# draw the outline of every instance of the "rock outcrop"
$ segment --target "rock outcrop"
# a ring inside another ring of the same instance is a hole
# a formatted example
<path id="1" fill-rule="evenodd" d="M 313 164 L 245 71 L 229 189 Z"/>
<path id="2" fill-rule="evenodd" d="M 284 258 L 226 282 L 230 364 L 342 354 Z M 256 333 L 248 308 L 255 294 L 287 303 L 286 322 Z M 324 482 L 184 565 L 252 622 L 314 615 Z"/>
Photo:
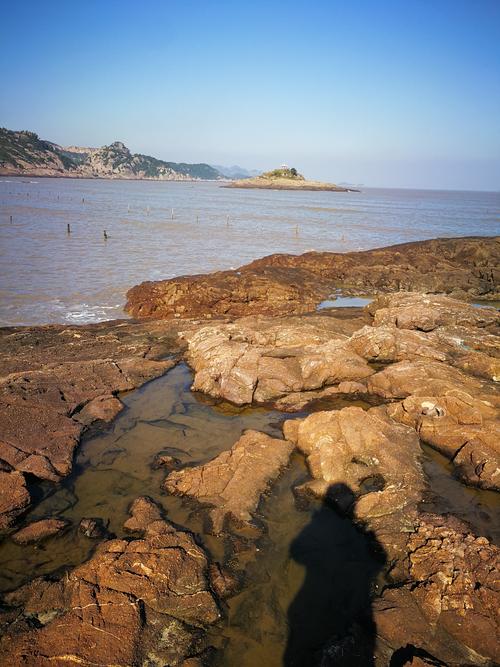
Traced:
<path id="1" fill-rule="evenodd" d="M 485 538 L 473 535 L 468 526 L 454 518 L 422 513 L 418 506 L 426 485 L 419 461 L 420 447 L 414 429 L 401 428 L 378 407 L 366 412 L 358 408 L 345 408 L 339 411 L 318 412 L 304 419 L 285 422 L 284 433 L 305 454 L 312 480 L 295 490 L 324 498 L 343 512 L 354 512 L 353 519 L 373 534 L 378 545 L 385 552 L 388 583 L 381 597 L 374 600 L 374 616 L 377 634 L 377 664 L 388 666 L 396 653 L 404 650 L 409 656 L 425 654 L 436 664 L 459 665 L 493 665 L 499 653 L 497 612 L 498 586 L 495 575 L 500 551 Z M 321 664 L 335 666 L 326 649 Z"/>
<path id="2" fill-rule="evenodd" d="M 414 430 L 389 420 L 375 408 L 367 412 L 358 407 L 350 407 L 340 410 L 316 412 L 301 420 L 285 421 L 284 434 L 305 456 L 312 480 L 294 490 L 301 495 L 308 494 L 328 500 L 345 510 L 357 497 L 356 512 L 357 519 L 367 523 L 379 542 L 383 544 L 393 568 L 404 557 L 407 533 L 412 530 L 416 520 L 417 510 L 425 485 L 419 459 L 421 452 L 417 435 Z M 353 493 L 344 498 L 335 498 L 336 488 L 347 487 Z"/>
<path id="3" fill-rule="evenodd" d="M 339 288 L 366 293 L 391 292 L 404 290 L 435 293 L 455 293 L 466 297 L 499 298 L 500 241 L 496 237 L 472 237 L 456 239 L 441 239 L 403 244 L 374 250 L 344 253 L 310 252 L 300 255 L 273 255 L 255 261 L 236 270 L 143 283 L 128 290 L 126 309 L 132 316 L 158 319 L 184 316 L 201 317 L 254 315 L 260 313 L 271 315 L 296 314 L 310 311 L 322 300 Z"/>
<path id="4" fill-rule="evenodd" d="M 62 532 L 68 525 L 67 521 L 59 519 L 52 518 L 50 519 L 43 519 L 29 524 L 12 535 L 12 539 L 16 544 L 23 545 L 35 542 L 39 542 Z"/>
<path id="5" fill-rule="evenodd" d="M 165 372 L 176 361 L 165 356 L 183 353 L 194 371 L 193 389 L 240 406 L 262 404 L 288 412 L 304 408 L 300 418 L 284 422 L 284 440 L 249 430 L 229 449 L 207 462 L 184 468 L 163 442 L 152 467 L 165 467 L 164 491 L 188 499 L 181 512 L 201 507 L 208 520 L 207 532 L 220 536 L 232 564 L 238 560 L 230 548 L 244 550 L 259 532 L 259 502 L 287 465 L 295 446 L 305 457 L 310 479 L 301 478 L 294 490 L 299 502 L 321 499 L 349 517 L 376 546 L 385 568 L 381 594 L 372 603 L 377 632 L 376 664 L 479 665 L 493 667 L 500 651 L 495 606 L 499 593 L 493 576 L 499 558 L 498 547 L 453 516 L 423 513 L 421 501 L 431 494 L 421 463 L 423 442 L 447 456 L 456 477 L 467 484 L 490 490 L 500 490 L 499 315 L 493 308 L 479 309 L 449 296 L 402 291 L 380 295 L 365 309 L 308 312 L 335 287 L 383 292 L 404 289 L 452 292 L 463 298 L 498 294 L 498 239 L 437 240 L 360 253 L 268 257 L 235 271 L 147 284 L 131 290 L 131 312 L 150 318 L 148 322 L 120 322 L 84 327 L 38 327 L 0 330 L 0 527 L 8 529 L 29 505 L 31 476 L 54 483 L 70 472 L 73 450 L 85 428 L 110 421 L 122 407 L 117 395 Z M 219 602 L 237 590 L 238 578 L 210 559 L 193 535 L 166 521 L 162 508 L 145 495 L 131 503 L 127 538 L 102 541 L 89 560 L 58 579 L 37 579 L 5 596 L 0 618 L 5 633 L 0 643 L 1 663 L 39 667 L 68 663 L 115 665 L 203 665 L 206 630 L 220 618 Z M 55 518 L 30 525 L 15 534 L 23 544 L 31 541 L 30 535 L 50 536 Z M 105 540 L 105 527 L 88 518 L 79 524 L 82 534 Z M 333 637 L 320 662 L 327 667 L 343 640 Z M 199 316 L 201 321 L 181 320 L 186 314 Z"/>
<path id="6" fill-rule="evenodd" d="M 410 535 L 407 545 L 408 558 L 406 562 L 405 581 L 386 589 L 381 597 L 374 601 L 374 614 L 379 640 L 379 665 L 389 664 L 392 656 L 403 648 L 409 658 L 427 654 L 431 664 L 444 664 L 452 666 L 471 665 L 495 665 L 500 653 L 498 618 L 498 575 L 499 549 L 483 537 L 474 536 L 467 525 L 455 518 L 420 513 L 416 530 Z"/>
<path id="7" fill-rule="evenodd" d="M 94 423 L 110 422 L 123 407 L 116 394 L 136 388 L 145 382 L 166 372 L 176 362 L 172 359 L 161 360 L 168 353 L 179 351 L 175 326 L 148 326 L 125 323 L 110 323 L 83 327 L 52 326 L 25 328 L 10 328 L 1 330 L 0 377 L 0 493 L 0 528 L 6 529 L 28 505 L 30 498 L 23 475 L 29 475 L 56 483 L 71 472 L 73 453 L 83 432 Z"/>
<path id="8" fill-rule="evenodd" d="M 241 529 L 250 525 L 261 498 L 288 463 L 293 447 L 290 442 L 274 438 L 256 431 L 246 431 L 230 450 L 222 453 L 214 459 L 203 465 L 183 469 L 170 473 L 162 486 L 167 492 L 193 498 L 208 507 L 209 531 L 216 534 L 233 529 Z"/>
<path id="9" fill-rule="evenodd" d="M 164 520 L 158 519 L 143 525 L 144 537 L 130 541 L 116 539 L 102 543 L 91 559 L 59 580 L 37 579 L 6 596 L 7 608 L 1 616 L 4 634 L 0 641 L 0 661 L 6 665 L 25 665 L 29 667 L 44 667 L 74 663 L 89 665 L 113 665 L 127 667 L 140 664 L 178 665 L 202 651 L 204 630 L 220 618 L 219 606 L 210 588 L 209 560 L 190 533 L 178 530 Z"/>
<path id="10" fill-rule="evenodd" d="M 319 389 L 325 386 L 364 379 L 374 372 L 362 357 L 344 344 L 348 337 L 335 331 L 335 320 L 316 315 L 305 322 L 280 321 L 268 329 L 259 329 L 259 320 L 246 320 L 233 324 L 223 324 L 207 326 L 184 336 L 188 346 L 186 358 L 196 374 L 192 388 L 218 398 L 223 398 L 236 404 L 268 402 L 292 392 L 301 392 Z"/>

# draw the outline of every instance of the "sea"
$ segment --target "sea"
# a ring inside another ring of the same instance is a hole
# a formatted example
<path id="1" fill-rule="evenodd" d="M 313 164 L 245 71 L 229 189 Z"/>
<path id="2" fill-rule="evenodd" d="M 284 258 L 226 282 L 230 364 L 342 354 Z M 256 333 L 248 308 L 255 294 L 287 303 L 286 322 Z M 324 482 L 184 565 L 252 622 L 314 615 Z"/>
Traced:
<path id="1" fill-rule="evenodd" d="M 480 192 L 363 188 L 361 192 L 306 192 L 230 189 L 217 182 L 172 182 L 10 177 L 0 179 L 0 325 L 24 325 L 48 323 L 86 323 L 125 317 L 124 308 L 126 291 L 137 283 L 236 267 L 271 253 L 302 253 L 310 250 L 344 252 L 439 237 L 500 234 L 500 192 Z"/>

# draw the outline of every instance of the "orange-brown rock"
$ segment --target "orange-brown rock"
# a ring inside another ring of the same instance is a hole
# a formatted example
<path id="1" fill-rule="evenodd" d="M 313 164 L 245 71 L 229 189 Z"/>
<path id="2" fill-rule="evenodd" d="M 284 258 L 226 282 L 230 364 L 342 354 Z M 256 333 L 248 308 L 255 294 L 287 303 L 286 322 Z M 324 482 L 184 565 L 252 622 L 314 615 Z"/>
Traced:
<path id="1" fill-rule="evenodd" d="M 415 428 L 421 439 L 451 459 L 458 476 L 467 483 L 484 488 L 500 489 L 500 423 L 499 419 L 500 397 L 495 387 L 489 383 L 472 377 L 444 363 L 423 361 L 409 362 L 404 361 L 392 365 L 370 377 L 367 383 L 368 391 L 384 398 L 402 398 L 401 403 L 389 403 L 385 409 L 388 416 L 397 421 Z"/>
<path id="2" fill-rule="evenodd" d="M 407 582 L 394 588 L 388 587 L 380 598 L 374 601 L 374 613 L 380 645 L 389 664 L 392 653 L 405 646 L 415 655 L 422 653 L 452 667 L 467 665 L 494 665 L 500 653 L 498 618 L 498 576 L 499 549 L 483 537 L 477 537 L 470 533 L 468 526 L 453 517 L 444 517 L 431 514 L 420 514 L 416 531 L 410 535 L 408 542 Z"/>
<path id="3" fill-rule="evenodd" d="M 0 471 L 0 530 L 4 530 L 9 527 L 30 503 L 30 494 L 26 486 L 25 477 L 21 472 L 15 471 Z"/>
<path id="4" fill-rule="evenodd" d="M 343 382 L 356 381 L 366 378 L 374 372 L 362 357 L 346 345 L 347 335 L 335 332 L 335 319 L 317 316 L 300 321 L 289 319 L 275 321 L 272 327 L 260 326 L 261 320 L 248 318 L 234 323 L 208 325 L 185 335 L 188 346 L 186 357 L 196 374 L 192 388 L 218 398 L 223 398 L 237 404 L 266 402 L 293 392 L 308 391 Z"/>
<path id="5" fill-rule="evenodd" d="M 170 473 L 165 480 L 163 487 L 167 492 L 193 498 L 209 508 L 210 531 L 216 534 L 235 528 L 241 528 L 249 525 L 263 495 L 281 472 L 288 464 L 293 447 L 290 442 L 274 438 L 256 431 L 247 431 L 232 447 L 204 465 L 186 468 Z"/>
<path id="6" fill-rule="evenodd" d="M 489 393 L 487 385 L 479 380 L 471 377 L 445 363 L 430 361 L 403 361 L 393 364 L 368 378 L 368 388 L 370 392 L 386 399 L 405 398 L 412 394 L 418 396 L 440 395 L 457 388 L 472 394 L 480 392 Z"/>
<path id="7" fill-rule="evenodd" d="M 494 298 L 498 293 L 500 254 L 500 244 L 495 237 L 472 237 L 455 239 L 441 239 L 403 244 L 374 250 L 347 253 L 309 252 L 300 256 L 288 255 L 273 255 L 255 261 L 236 270 L 219 272 L 208 275 L 189 276 L 154 282 L 146 282 L 132 288 L 127 294 L 126 310 L 135 317 L 159 318 L 179 316 L 210 317 L 223 315 L 238 316 L 258 313 L 280 315 L 306 312 L 339 287 L 354 289 L 367 293 L 406 290 L 449 293 L 460 289 L 465 294 Z"/>
<path id="8" fill-rule="evenodd" d="M 495 308 L 479 308 L 465 302 L 442 295 L 428 294 L 421 295 L 408 292 L 397 292 L 379 296 L 367 306 L 367 310 L 374 315 L 374 326 L 387 325 L 392 325 L 402 329 L 414 329 L 424 331 L 431 331 L 441 326 L 487 327 L 500 325 L 500 315 Z"/>
<path id="9" fill-rule="evenodd" d="M 69 474 L 72 468 L 73 453 L 83 431 L 95 422 L 109 422 L 123 407 L 116 393 L 130 390 L 165 372 L 174 364 L 174 360 L 160 360 L 167 352 L 179 350 L 174 322 L 169 326 L 153 323 L 146 325 L 123 322 L 117 322 L 81 327 L 50 326 L 0 329 L 0 457 L 6 472 L 12 469 L 54 482 Z M 10 488 L 16 479 L 20 489 L 19 477 L 13 478 L 9 484 L 6 477 L 0 480 L 0 517 L 5 511 L 6 517 L 0 519 L 0 526 L 5 528 L 27 504 L 27 491 L 16 493 Z M 17 510 L 11 504 L 18 498 Z"/>
<path id="10" fill-rule="evenodd" d="M 348 487 L 358 499 L 356 505 L 356 518 L 367 523 L 374 532 L 379 542 L 383 544 L 391 560 L 403 558 L 406 541 L 406 533 L 411 530 L 416 517 L 417 506 L 425 486 L 419 459 L 421 452 L 417 436 L 414 430 L 391 421 L 375 408 L 367 412 L 357 407 L 348 407 L 341 410 L 316 412 L 301 420 L 289 420 L 284 423 L 284 436 L 295 443 L 300 451 L 304 453 L 312 480 L 303 485 L 297 491 L 328 499 L 333 489 L 342 486 Z"/>
<path id="11" fill-rule="evenodd" d="M 162 519 L 162 515 L 161 508 L 150 498 L 146 496 L 141 496 L 134 500 L 129 510 L 130 517 L 124 524 L 124 529 L 131 531 L 145 531 L 148 525 L 154 522 Z"/>
<path id="12" fill-rule="evenodd" d="M 219 608 L 210 588 L 207 556 L 190 533 L 177 530 L 162 519 L 145 526 L 143 539 L 132 540 L 113 540 L 102 543 L 93 557 L 58 581 L 38 579 L 5 596 L 5 601 L 11 608 L 18 609 L 0 641 L 0 660 L 2 664 L 44 667 L 73 663 L 89 665 L 114 665 L 122 667 L 145 663 L 155 654 L 159 663 L 176 665 L 196 653 L 202 630 L 219 619 Z"/>

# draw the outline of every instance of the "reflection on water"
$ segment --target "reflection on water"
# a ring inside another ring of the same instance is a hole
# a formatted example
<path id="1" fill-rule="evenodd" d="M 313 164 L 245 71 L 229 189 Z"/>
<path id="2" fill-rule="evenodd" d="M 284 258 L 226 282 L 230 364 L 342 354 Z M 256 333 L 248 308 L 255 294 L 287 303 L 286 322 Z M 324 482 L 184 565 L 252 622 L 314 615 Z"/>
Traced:
<path id="1" fill-rule="evenodd" d="M 180 500 L 162 493 L 160 487 L 166 472 L 152 469 L 152 464 L 156 454 L 163 452 L 173 455 L 183 463 L 196 464 L 212 458 L 233 444 L 244 429 L 253 428 L 276 435 L 281 434 L 278 423 L 279 414 L 259 409 L 233 409 L 213 408 L 206 401 L 202 402 L 188 389 L 193 379 L 186 366 L 181 364 L 166 374 L 125 397 L 124 401 L 127 407 L 115 421 L 109 431 L 86 440 L 77 451 L 73 474 L 57 487 L 46 485 L 40 490 L 47 495 L 27 517 L 28 521 L 53 515 L 69 519 L 74 527 L 63 535 L 41 544 L 20 547 L 7 540 L 0 546 L 0 559 L 3 565 L 0 571 L 0 589 L 16 587 L 29 578 L 79 563 L 87 557 L 93 547 L 92 541 L 80 535 L 76 527 L 83 517 L 97 517 L 103 519 L 111 532 L 118 536 L 124 535 L 122 524 L 128 517 L 127 510 L 132 500 L 140 495 L 148 495 L 164 505 L 168 517 L 195 530 L 202 530 L 200 517 L 190 517 L 190 509 L 182 504 Z"/>
<path id="2" fill-rule="evenodd" d="M 425 473 L 430 481 L 430 491 L 421 508 L 427 511 L 447 512 L 451 513 L 467 522 L 472 528 L 475 534 L 485 536 L 495 544 L 500 545 L 500 523 L 498 519 L 500 512 L 500 494 L 493 491 L 487 491 L 464 485 L 453 477 L 453 467 L 447 458 L 427 445 L 423 445 L 424 455 L 423 465 Z"/>
<path id="3" fill-rule="evenodd" d="M 328 308 L 351 307 L 363 307 L 369 304 L 372 300 L 371 298 L 338 296 L 335 299 L 325 300 L 318 304 L 317 310 L 320 310 Z"/>
<path id="4" fill-rule="evenodd" d="M 182 363 L 163 376 L 124 397 L 126 408 L 107 432 L 88 439 L 78 448 L 74 473 L 56 488 L 45 485 L 39 489 L 46 496 L 28 517 L 28 521 L 54 514 L 70 520 L 73 526 L 64 534 L 37 545 L 17 546 L 7 539 L 0 546 L 0 589 L 9 590 L 38 575 L 61 572 L 89 557 L 97 543 L 78 533 L 77 526 L 82 517 L 102 517 L 111 532 L 121 537 L 129 503 L 139 495 L 149 495 L 164 506 L 168 519 L 195 532 L 216 559 L 230 558 L 229 566 L 245 574 L 245 588 L 226 602 L 226 619 L 211 631 L 211 641 L 217 650 L 216 667 L 276 667 L 312 664 L 312 655 L 324 640 L 349 628 L 348 637 L 364 637 L 361 642 L 367 652 L 363 660 L 370 660 L 370 596 L 381 568 L 381 549 L 375 558 L 373 538 L 353 525 L 352 519 L 318 503 L 298 509 L 291 489 L 304 481 L 307 475 L 303 457 L 294 453 L 290 466 L 277 482 L 255 518 L 266 528 L 258 540 L 235 539 L 231 544 L 203 533 L 203 513 L 196 504 L 160 492 L 165 471 L 153 469 L 151 465 L 158 452 L 170 454 L 187 466 L 204 462 L 232 446 L 244 429 L 253 428 L 280 437 L 282 420 L 292 417 L 263 408 L 239 408 L 190 393 L 191 373 Z M 494 518 L 499 505 L 496 494 L 470 490 L 451 478 L 440 456 L 428 450 L 425 466 L 434 495 L 427 503 L 427 509 L 452 510 L 469 521 L 480 534 L 496 536 Z M 328 410 L 345 406 L 345 396 L 328 404 Z M 370 665 L 357 656 L 358 661 L 344 664 Z M 297 660 L 290 659 L 290 650 Z"/>
<path id="5" fill-rule="evenodd" d="M 50 322 L 87 322 L 121 317 L 127 289 L 141 281 L 235 267 L 264 255 L 277 252 L 300 253 L 310 250 L 349 251 L 441 236 L 491 235 L 499 232 L 500 195 L 496 193 L 368 189 L 357 193 L 268 191 L 220 188 L 217 183 L 168 182 L 0 178 L 0 252 L 2 271 L 0 278 L 0 324 L 30 324 Z M 110 237 L 104 241 L 103 230 Z"/>

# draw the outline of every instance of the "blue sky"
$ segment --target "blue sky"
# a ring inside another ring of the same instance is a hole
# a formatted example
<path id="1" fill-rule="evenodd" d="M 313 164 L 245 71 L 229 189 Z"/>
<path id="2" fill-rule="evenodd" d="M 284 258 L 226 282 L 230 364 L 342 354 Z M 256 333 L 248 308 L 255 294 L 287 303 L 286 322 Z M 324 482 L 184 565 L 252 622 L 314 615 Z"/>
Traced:
<path id="1" fill-rule="evenodd" d="M 132 149 L 169 160 L 237 164 L 252 168 L 269 168 L 286 161 L 310 177 L 380 186 L 500 190 L 500 0 L 347 0 L 237 3 L 186 0 L 127 2 L 85 1 L 3 2 L 0 59 L 0 124 L 13 129 L 30 129 L 60 144 L 100 145 L 121 139 Z"/>

